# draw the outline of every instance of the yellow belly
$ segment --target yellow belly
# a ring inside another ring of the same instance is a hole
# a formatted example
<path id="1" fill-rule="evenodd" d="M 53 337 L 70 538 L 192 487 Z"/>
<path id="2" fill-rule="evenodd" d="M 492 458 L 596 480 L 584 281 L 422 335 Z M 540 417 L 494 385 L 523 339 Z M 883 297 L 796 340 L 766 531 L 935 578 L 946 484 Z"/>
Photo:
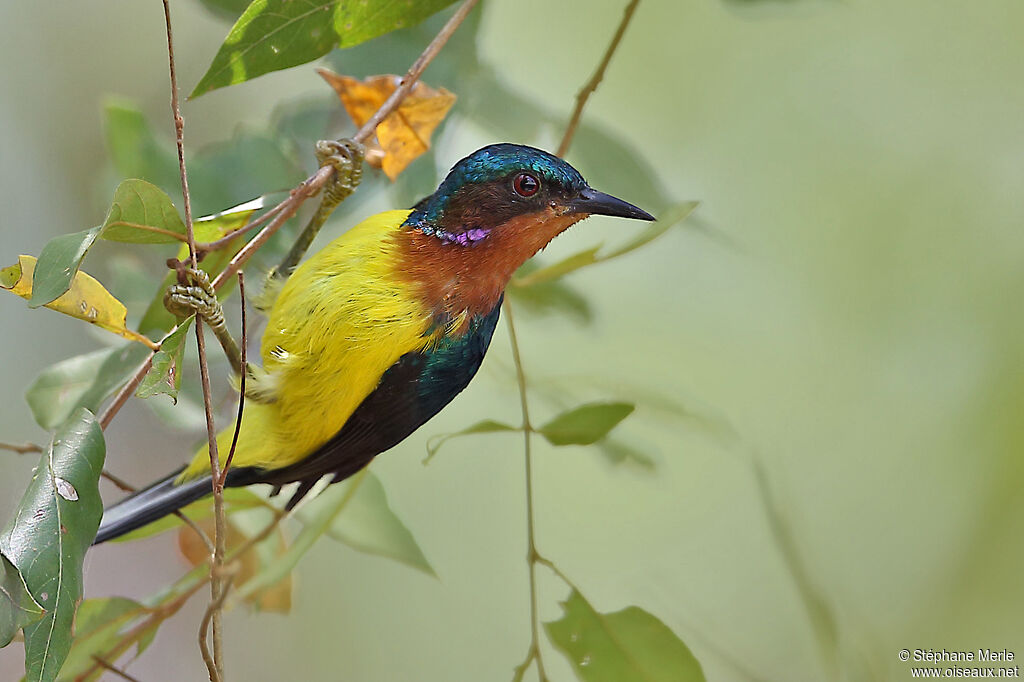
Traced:
<path id="1" fill-rule="evenodd" d="M 277 469 L 301 461 L 335 435 L 366 396 L 375 389 L 383 373 L 405 353 L 422 350 L 429 344 L 430 313 L 418 302 L 410 285 L 394 276 L 398 261 L 397 246 L 392 238 L 410 211 L 388 211 L 367 219 L 325 247 L 299 267 L 287 281 L 270 310 L 268 324 L 262 340 L 261 355 L 275 401 L 267 404 L 247 402 L 233 465 Z M 183 480 L 209 472 L 209 454 L 204 445 L 182 476 Z M 218 435 L 218 450 L 222 459 L 226 457 L 233 431 L 233 423 Z"/>

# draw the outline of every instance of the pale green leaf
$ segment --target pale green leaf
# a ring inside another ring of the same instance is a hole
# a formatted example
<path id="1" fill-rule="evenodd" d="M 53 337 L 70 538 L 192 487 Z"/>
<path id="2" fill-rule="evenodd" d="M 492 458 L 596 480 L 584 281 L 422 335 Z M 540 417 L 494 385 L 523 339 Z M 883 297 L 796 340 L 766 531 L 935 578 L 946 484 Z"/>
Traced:
<path id="1" fill-rule="evenodd" d="M 149 350 L 138 344 L 130 344 L 117 348 L 110 348 L 66 359 L 46 369 L 32 382 L 26 393 L 26 400 L 37 422 L 45 429 L 52 429 L 63 422 L 77 409 L 83 407 L 94 411 L 127 380 L 144 360 Z"/>
<path id="2" fill-rule="evenodd" d="M 112 241 L 149 244 L 154 243 L 171 243 L 184 241 L 186 228 L 169 196 L 158 187 L 144 180 L 131 179 L 121 182 L 115 190 L 111 206 L 100 233 L 101 238 Z"/>
<path id="3" fill-rule="evenodd" d="M 560 620 L 543 624 L 552 642 L 568 659 L 580 680 L 587 682 L 703 682 L 705 678 L 701 666 L 685 644 L 659 619 L 639 607 L 631 606 L 613 613 L 598 613 L 577 591 L 573 591 L 563 604 L 564 614 Z"/>
<path id="4" fill-rule="evenodd" d="M 187 333 L 194 320 L 194 315 L 184 320 L 174 331 L 163 339 L 160 350 L 154 354 L 152 365 L 149 371 L 140 383 L 136 391 L 136 395 L 141 398 L 147 398 L 159 394 L 167 394 L 176 403 L 181 383 L 182 369 L 182 360 L 184 355 Z"/>
<path id="5" fill-rule="evenodd" d="M 48 304 L 68 292 L 86 254 L 99 234 L 100 228 L 93 228 L 80 232 L 61 235 L 50 240 L 43 248 L 39 258 L 34 265 L 29 306 L 35 308 Z"/>
<path id="6" fill-rule="evenodd" d="M 536 430 L 554 445 L 589 445 L 602 439 L 618 424 L 634 411 L 635 407 L 632 403 L 613 402 L 609 403 L 592 403 L 583 405 L 563 413 Z"/>
<path id="7" fill-rule="evenodd" d="M 412 534 L 388 504 L 387 496 L 380 480 L 369 471 L 342 514 L 337 516 L 331 525 L 327 535 L 360 551 L 396 560 L 431 575 L 436 575 Z M 337 493 L 344 496 L 344 490 Z"/>

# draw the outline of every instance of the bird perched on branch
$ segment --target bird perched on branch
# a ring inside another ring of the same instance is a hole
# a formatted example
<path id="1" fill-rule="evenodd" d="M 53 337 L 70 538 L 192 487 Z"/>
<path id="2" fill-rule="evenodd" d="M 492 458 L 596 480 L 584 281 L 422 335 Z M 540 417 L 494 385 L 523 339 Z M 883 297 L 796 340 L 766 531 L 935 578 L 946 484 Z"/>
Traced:
<path id="1" fill-rule="evenodd" d="M 410 210 L 392 210 L 370 217 L 329 244 L 296 269 L 273 300 L 261 346 L 262 368 L 251 373 L 255 387 L 248 390 L 234 460 L 226 479 L 227 486 L 300 484 L 287 505 L 290 509 L 325 475 L 338 482 L 363 469 L 375 456 L 395 446 L 442 409 L 465 388 L 479 368 L 497 323 L 505 288 L 516 269 L 574 223 L 595 214 L 653 221 L 653 216 L 626 202 L 590 188 L 580 173 L 562 159 L 532 147 L 498 143 L 479 150 L 458 162 L 435 192 Z M 211 493 L 209 453 L 204 445 L 191 464 L 107 509 L 95 542 L 107 541 L 151 522 Z M 196 312 L 211 324 L 231 358 L 235 357 L 212 286 L 197 269 L 190 283 L 173 287 L 164 301 L 178 314 Z M 218 450 L 223 458 L 231 446 L 233 425 L 218 436 Z"/>

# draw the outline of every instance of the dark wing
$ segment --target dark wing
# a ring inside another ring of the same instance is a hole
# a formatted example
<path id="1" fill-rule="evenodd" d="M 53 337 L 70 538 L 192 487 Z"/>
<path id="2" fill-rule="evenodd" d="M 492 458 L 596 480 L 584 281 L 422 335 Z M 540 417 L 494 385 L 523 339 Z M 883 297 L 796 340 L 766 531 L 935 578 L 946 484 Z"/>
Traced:
<path id="1" fill-rule="evenodd" d="M 486 315 L 472 320 L 466 333 L 457 337 L 445 338 L 436 348 L 426 352 L 405 354 L 384 373 L 376 389 L 360 404 L 337 434 L 317 450 L 299 462 L 279 470 L 265 470 L 249 468 L 234 469 L 229 472 L 228 485 L 246 485 L 259 482 L 281 486 L 298 480 L 302 483 L 287 505 L 291 509 L 324 475 L 333 474 L 332 483 L 343 480 L 359 471 L 377 455 L 395 446 L 436 414 L 467 386 L 480 367 L 498 320 L 501 301 Z"/>

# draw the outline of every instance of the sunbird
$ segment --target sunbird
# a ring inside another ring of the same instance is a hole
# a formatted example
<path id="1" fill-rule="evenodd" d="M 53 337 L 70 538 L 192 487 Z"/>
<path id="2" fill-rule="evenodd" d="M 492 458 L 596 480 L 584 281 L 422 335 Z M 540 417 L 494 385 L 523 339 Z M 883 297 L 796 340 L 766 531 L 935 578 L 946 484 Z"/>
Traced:
<path id="1" fill-rule="evenodd" d="M 521 265 L 574 223 L 596 214 L 651 221 L 655 218 L 636 206 L 591 188 L 579 172 L 564 160 L 536 148 L 508 143 L 486 146 L 457 162 L 435 192 L 410 209 L 385 211 L 360 222 L 303 263 L 289 277 L 270 306 L 261 345 L 262 370 L 252 377 L 257 388 L 248 390 L 232 466 L 226 478 L 227 487 L 267 483 L 276 488 L 299 482 L 286 507 L 292 509 L 324 476 L 333 475 L 330 484 L 344 480 L 405 439 L 455 398 L 469 384 L 482 362 L 497 324 L 506 286 Z M 103 542 L 137 529 L 212 493 L 208 446 L 203 446 L 190 464 L 106 509 L 95 543 Z M 193 309 L 216 317 L 220 312 L 208 280 L 200 276 L 191 286 L 179 285 L 172 297 L 191 300 Z M 234 423 L 217 436 L 220 458 L 231 448 Z"/>

